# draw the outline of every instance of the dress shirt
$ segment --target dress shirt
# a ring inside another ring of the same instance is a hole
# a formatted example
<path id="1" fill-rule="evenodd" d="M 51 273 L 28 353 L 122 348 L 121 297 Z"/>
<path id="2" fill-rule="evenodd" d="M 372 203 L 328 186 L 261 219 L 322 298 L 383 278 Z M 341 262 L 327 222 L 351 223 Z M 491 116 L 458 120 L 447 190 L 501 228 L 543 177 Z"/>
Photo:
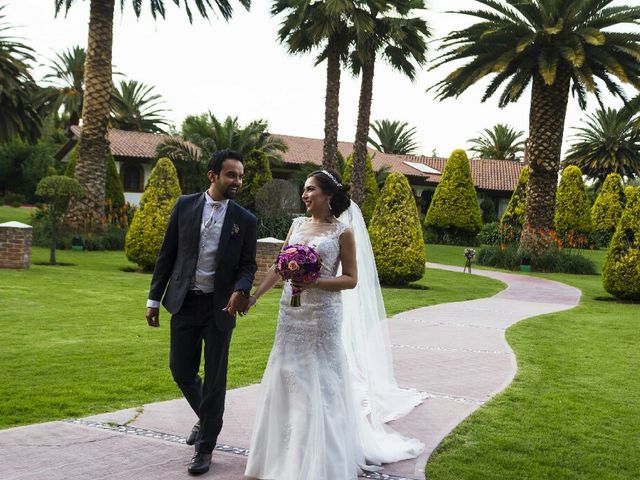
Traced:
<path id="1" fill-rule="evenodd" d="M 225 218 L 229 200 L 215 201 L 205 191 L 205 204 L 203 209 L 200 230 L 198 259 L 193 277 L 191 283 L 190 289 L 197 289 L 207 293 L 213 292 L 215 271 L 217 264 L 217 252 L 223 223 Z M 159 308 L 160 302 L 156 300 L 147 299 L 147 307 L 155 308 Z"/>

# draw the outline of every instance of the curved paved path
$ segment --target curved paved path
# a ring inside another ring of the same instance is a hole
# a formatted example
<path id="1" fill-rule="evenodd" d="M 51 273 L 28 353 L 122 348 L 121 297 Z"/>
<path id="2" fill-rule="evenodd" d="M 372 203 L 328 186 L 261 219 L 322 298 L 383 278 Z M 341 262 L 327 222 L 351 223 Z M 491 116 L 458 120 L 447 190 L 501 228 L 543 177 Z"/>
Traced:
<path id="1" fill-rule="evenodd" d="M 564 284 L 535 277 L 475 269 L 475 274 L 497 279 L 507 284 L 507 288 L 491 298 L 425 307 L 396 315 L 390 323 L 396 376 L 400 384 L 414 387 L 429 393 L 430 397 L 406 417 L 393 423 L 394 427 L 406 435 L 422 438 L 428 448 L 418 459 L 387 465 L 382 473 L 390 476 L 374 475 L 369 478 L 386 478 L 423 479 L 426 461 L 435 447 L 463 419 L 510 383 L 516 372 L 516 359 L 504 336 L 505 329 L 521 319 L 575 307 L 580 300 L 580 291 Z M 192 450 L 184 444 L 183 437 L 195 419 L 185 400 L 174 400 L 146 405 L 141 413 L 131 409 L 99 415 L 71 422 L 53 422 L 10 429 L 0 431 L 0 479 L 124 479 L 151 480 L 188 478 L 185 468 Z M 257 387 L 253 385 L 228 392 L 224 427 L 212 470 L 202 478 L 241 480 L 256 402 L 255 397 Z M 461 268 L 430 264 L 430 267 L 457 271 Z"/>

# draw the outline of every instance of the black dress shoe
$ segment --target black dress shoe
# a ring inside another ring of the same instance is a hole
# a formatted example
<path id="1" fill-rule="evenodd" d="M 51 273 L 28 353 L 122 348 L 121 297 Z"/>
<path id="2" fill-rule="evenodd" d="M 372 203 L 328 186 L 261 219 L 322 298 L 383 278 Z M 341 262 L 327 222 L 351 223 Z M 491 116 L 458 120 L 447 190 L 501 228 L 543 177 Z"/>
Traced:
<path id="1" fill-rule="evenodd" d="M 188 471 L 190 474 L 197 475 L 205 473 L 209 471 L 211 460 L 212 454 L 206 453 L 196 452 L 192 458 L 190 463 L 188 467 Z"/>
<path id="2" fill-rule="evenodd" d="M 199 439 L 200 429 L 200 421 L 198 421 L 193 427 L 190 433 L 187 437 L 185 443 L 188 445 L 194 445 L 197 440 Z"/>

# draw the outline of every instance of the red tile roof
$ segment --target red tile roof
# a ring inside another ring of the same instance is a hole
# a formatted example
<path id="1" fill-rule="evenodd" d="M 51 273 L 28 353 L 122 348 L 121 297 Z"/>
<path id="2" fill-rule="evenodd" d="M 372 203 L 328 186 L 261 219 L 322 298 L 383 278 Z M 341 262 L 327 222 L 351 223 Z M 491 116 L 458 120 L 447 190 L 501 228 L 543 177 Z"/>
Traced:
<path id="1" fill-rule="evenodd" d="M 159 145 L 167 139 L 172 138 L 170 135 L 131 131 L 127 131 L 109 128 L 108 131 L 108 138 L 110 145 L 112 155 L 117 156 L 139 158 L 141 159 L 156 158 L 156 150 Z M 79 137 L 82 128 L 78 126 L 72 126 L 71 129 L 75 136 Z M 191 144 L 192 147 L 197 148 L 197 146 Z"/>
<path id="2" fill-rule="evenodd" d="M 514 191 L 523 165 L 518 162 L 498 160 L 470 159 L 473 180 L 477 188 L 485 190 Z M 376 171 L 384 166 L 388 166 L 392 172 L 400 172 L 410 177 L 424 179 L 429 183 L 436 184 L 440 182 L 441 175 L 434 173 L 424 173 L 404 162 L 421 163 L 441 173 L 444 169 L 447 159 L 440 157 L 386 154 L 369 148 L 369 153 L 373 156 L 372 165 Z M 323 140 L 275 134 L 289 146 L 289 151 L 283 154 L 284 162 L 288 164 L 302 164 L 306 162 L 310 162 L 321 165 L 322 161 Z M 354 144 L 347 142 L 338 142 L 338 150 L 345 157 L 352 153 Z"/>
<path id="3" fill-rule="evenodd" d="M 485 190 L 508 191 L 514 190 L 523 165 L 518 162 L 498 160 L 470 159 L 472 175 L 476 188 Z M 376 171 L 387 165 L 392 172 L 400 172 L 414 179 L 420 179 L 429 184 L 438 184 L 442 175 L 435 173 L 424 173 L 404 162 L 410 162 L 423 164 L 442 173 L 447 158 L 409 155 L 386 154 L 369 148 L 369 153 L 373 156 L 372 165 Z M 115 129 L 109 129 L 108 133 L 112 154 L 116 156 L 131 157 L 143 159 L 156 157 L 156 148 L 170 135 L 126 131 Z M 311 162 L 321 166 L 322 160 L 323 140 L 303 137 L 273 134 L 273 136 L 282 139 L 290 149 L 283 154 L 284 164 L 297 165 Z M 349 142 L 338 142 L 338 149 L 345 158 L 352 153 L 353 144 Z M 76 125 L 70 128 L 76 136 L 80 136 L 81 128 Z"/>

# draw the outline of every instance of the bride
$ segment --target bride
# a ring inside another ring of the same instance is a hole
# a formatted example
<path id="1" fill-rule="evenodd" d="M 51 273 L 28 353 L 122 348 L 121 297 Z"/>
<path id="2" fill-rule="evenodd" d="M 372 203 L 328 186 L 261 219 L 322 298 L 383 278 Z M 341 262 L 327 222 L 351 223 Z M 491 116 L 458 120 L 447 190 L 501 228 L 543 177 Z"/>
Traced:
<path id="1" fill-rule="evenodd" d="M 313 283 L 292 285 L 302 291 L 300 307 L 290 306 L 292 284 L 283 289 L 274 344 L 262 381 L 261 392 L 245 474 L 249 477 L 270 480 L 297 480 L 354 479 L 364 471 L 377 471 L 381 463 L 390 463 L 418 456 L 424 447 L 418 440 L 404 437 L 383 423 L 407 413 L 425 398 L 419 392 L 398 388 L 393 376 L 384 309 L 371 248 L 363 219 L 357 205 L 349 200 L 349 185 L 343 185 L 337 173 L 324 170 L 311 173 L 305 183 L 302 198 L 311 217 L 295 218 L 284 245 L 302 243 L 312 246 L 322 259 L 321 277 Z M 250 307 L 279 281 L 279 277 L 272 267 L 250 300 Z"/>

